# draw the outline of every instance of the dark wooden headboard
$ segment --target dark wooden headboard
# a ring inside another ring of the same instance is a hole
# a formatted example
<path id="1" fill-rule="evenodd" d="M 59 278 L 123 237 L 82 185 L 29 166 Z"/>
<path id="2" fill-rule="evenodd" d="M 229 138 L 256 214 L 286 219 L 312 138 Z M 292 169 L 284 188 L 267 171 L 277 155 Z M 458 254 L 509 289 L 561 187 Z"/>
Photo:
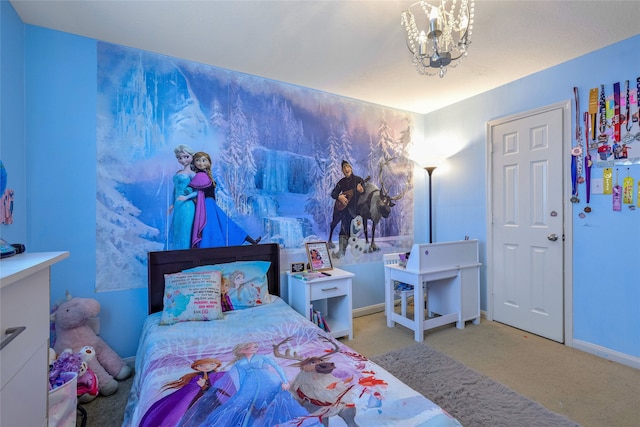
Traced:
<path id="1" fill-rule="evenodd" d="M 269 293 L 273 295 L 280 295 L 280 249 L 278 244 L 261 244 L 257 245 L 248 245 L 182 250 L 148 252 L 148 306 L 149 314 L 162 311 L 163 307 L 164 285 L 164 274 L 176 273 L 183 270 L 199 266 L 226 263 L 237 261 L 250 261 L 255 260 L 270 261 L 271 265 L 267 273 Z"/>

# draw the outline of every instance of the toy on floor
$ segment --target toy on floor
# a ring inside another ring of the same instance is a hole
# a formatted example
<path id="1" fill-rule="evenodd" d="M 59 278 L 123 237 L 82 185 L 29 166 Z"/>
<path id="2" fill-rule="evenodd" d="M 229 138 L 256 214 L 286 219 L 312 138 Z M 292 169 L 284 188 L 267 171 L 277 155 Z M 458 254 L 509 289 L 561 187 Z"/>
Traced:
<path id="1" fill-rule="evenodd" d="M 94 372 L 98 380 L 98 387 L 100 394 L 107 396 L 115 393 L 118 388 L 118 380 L 123 380 L 131 376 L 131 369 L 121 357 L 92 330 L 90 319 L 96 317 L 100 311 L 100 305 L 97 300 L 89 298 L 73 298 L 67 292 L 67 300 L 60 305 L 52 314 L 52 321 L 55 321 L 56 340 L 53 348 L 57 352 L 61 352 L 66 349 L 70 349 L 75 352 L 79 352 L 84 346 L 92 346 L 95 350 L 95 356 L 88 363 L 89 368 Z"/>
<path id="2" fill-rule="evenodd" d="M 97 377 L 88 366 L 89 361 L 95 357 L 95 350 L 90 346 L 84 346 L 78 353 L 74 353 L 71 349 L 66 349 L 58 356 L 54 349 L 49 348 L 49 368 L 50 390 L 61 385 L 64 372 L 72 372 L 77 374 L 77 398 L 80 403 L 87 403 L 93 400 L 99 394 Z"/>

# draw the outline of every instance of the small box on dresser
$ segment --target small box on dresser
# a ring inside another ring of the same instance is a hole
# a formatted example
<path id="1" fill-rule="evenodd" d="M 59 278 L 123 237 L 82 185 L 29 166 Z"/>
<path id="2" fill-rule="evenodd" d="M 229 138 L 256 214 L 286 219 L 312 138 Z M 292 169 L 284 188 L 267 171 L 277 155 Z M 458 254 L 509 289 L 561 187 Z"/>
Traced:
<path id="1" fill-rule="evenodd" d="M 305 277 L 304 274 L 287 272 L 288 282 L 288 303 L 293 308 L 312 322 L 312 309 L 320 312 L 324 318 L 330 330 L 329 334 L 335 338 L 346 336 L 351 340 L 353 336 L 352 303 L 352 279 L 355 274 L 335 268 L 322 274 L 316 273 Z"/>
<path id="2" fill-rule="evenodd" d="M 0 426 L 25 426 L 42 427 L 47 425 L 48 407 L 48 369 L 50 282 L 50 266 L 68 257 L 69 252 L 47 252 L 45 253 L 24 253 L 0 260 L 0 329 L 2 336 L 3 347 L 0 351 Z"/>

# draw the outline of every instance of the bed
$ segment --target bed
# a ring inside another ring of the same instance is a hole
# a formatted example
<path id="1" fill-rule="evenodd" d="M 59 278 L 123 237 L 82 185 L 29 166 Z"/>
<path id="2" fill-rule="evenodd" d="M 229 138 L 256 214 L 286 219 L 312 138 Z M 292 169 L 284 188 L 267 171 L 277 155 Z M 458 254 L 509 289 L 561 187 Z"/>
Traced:
<path id="1" fill-rule="evenodd" d="M 154 252 L 148 254 L 149 315 L 145 320 L 135 360 L 135 374 L 122 426 L 298 426 L 461 426 L 458 422 L 438 406 L 394 377 L 382 368 L 330 336 L 291 308 L 280 297 L 280 250 L 276 244 Z M 234 277 L 242 271 L 243 281 Z M 216 299 L 223 307 L 216 307 Z M 193 317 L 185 320 L 185 313 Z"/>

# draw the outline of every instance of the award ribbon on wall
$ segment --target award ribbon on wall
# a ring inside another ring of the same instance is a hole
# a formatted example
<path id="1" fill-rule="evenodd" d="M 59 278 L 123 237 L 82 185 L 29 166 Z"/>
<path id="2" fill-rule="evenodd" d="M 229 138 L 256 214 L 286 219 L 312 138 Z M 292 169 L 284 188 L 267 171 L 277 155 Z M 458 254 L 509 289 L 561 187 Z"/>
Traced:
<path id="1" fill-rule="evenodd" d="M 621 211 L 621 195 L 622 189 L 620 185 L 618 183 L 618 171 L 616 168 L 616 182 L 613 188 L 612 194 L 613 194 L 612 200 L 613 202 L 613 211 Z"/>
<path id="2" fill-rule="evenodd" d="M 631 205 L 633 204 L 633 194 L 634 180 L 629 174 L 629 168 L 627 168 L 627 177 L 623 181 L 622 191 L 623 197 L 623 203 Z"/>
<path id="3" fill-rule="evenodd" d="M 612 168 L 604 168 L 603 173 L 603 194 L 612 194 Z"/>

